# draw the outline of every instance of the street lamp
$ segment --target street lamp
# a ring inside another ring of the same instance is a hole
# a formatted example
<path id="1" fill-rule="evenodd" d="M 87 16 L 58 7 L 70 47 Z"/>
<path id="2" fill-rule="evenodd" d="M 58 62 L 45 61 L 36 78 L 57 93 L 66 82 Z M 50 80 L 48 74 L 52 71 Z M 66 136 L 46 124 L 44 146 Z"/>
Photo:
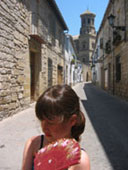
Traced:
<path id="1" fill-rule="evenodd" d="M 112 14 L 109 15 L 111 16 L 108 16 L 109 25 L 113 28 L 115 28 L 117 30 L 125 31 L 126 29 L 126 27 L 124 26 L 115 26 L 114 24 L 115 20 L 115 16 Z"/>

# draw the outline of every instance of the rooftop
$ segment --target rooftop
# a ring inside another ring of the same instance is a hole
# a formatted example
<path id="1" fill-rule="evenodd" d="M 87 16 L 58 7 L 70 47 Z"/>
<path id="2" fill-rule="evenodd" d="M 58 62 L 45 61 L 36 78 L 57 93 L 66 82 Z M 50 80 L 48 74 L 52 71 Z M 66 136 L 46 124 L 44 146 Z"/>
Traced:
<path id="1" fill-rule="evenodd" d="M 80 16 L 87 15 L 91 15 L 95 16 L 96 15 L 88 10 L 85 11 L 85 12 L 80 15 Z"/>
<path id="2" fill-rule="evenodd" d="M 77 40 L 79 37 L 79 35 L 76 35 L 72 36 L 73 40 Z"/>
<path id="3" fill-rule="evenodd" d="M 56 15 L 64 29 L 64 30 L 68 30 L 68 28 L 62 15 L 55 1 L 56 0 L 47 0 L 47 1 L 52 9 L 53 9 Z"/>

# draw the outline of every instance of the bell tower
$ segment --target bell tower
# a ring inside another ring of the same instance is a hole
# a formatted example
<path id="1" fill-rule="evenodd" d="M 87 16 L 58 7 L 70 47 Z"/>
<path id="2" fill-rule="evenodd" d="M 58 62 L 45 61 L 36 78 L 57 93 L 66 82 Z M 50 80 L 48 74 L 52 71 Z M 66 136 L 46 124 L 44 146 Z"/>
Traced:
<path id="1" fill-rule="evenodd" d="M 85 75 L 84 81 L 88 81 L 91 80 L 91 64 L 92 56 L 95 46 L 96 36 L 95 25 L 94 27 L 95 17 L 96 15 L 88 10 L 85 11 L 85 12 L 80 15 L 81 21 L 80 34 L 76 36 L 73 36 L 73 38 L 77 54 L 77 55 L 83 66 L 83 75 Z"/>
<path id="2" fill-rule="evenodd" d="M 85 64 L 89 65 L 90 61 L 91 61 L 91 57 L 95 46 L 96 33 L 94 24 L 95 18 L 95 14 L 92 13 L 88 10 L 87 10 L 82 14 L 80 15 L 81 19 L 81 24 L 79 40 L 79 48 L 80 46 L 79 56 L 80 60 Z"/>
<path id="3" fill-rule="evenodd" d="M 82 36 L 86 34 L 95 34 L 96 33 L 95 30 L 94 22 L 95 18 L 95 14 L 94 14 L 87 10 L 87 11 L 84 12 L 84 13 L 80 15 L 81 19 L 81 23 L 80 34 Z"/>

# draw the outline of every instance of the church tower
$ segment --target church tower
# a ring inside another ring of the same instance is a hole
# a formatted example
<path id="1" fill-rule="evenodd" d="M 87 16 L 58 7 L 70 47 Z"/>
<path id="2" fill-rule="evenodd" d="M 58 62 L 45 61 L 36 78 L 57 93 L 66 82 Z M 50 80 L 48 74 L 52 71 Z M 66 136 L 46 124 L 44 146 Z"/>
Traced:
<path id="1" fill-rule="evenodd" d="M 88 65 L 89 65 L 90 61 L 91 61 L 91 57 L 95 46 L 96 33 L 94 23 L 95 18 L 95 14 L 94 14 L 87 10 L 88 11 L 86 11 L 82 14 L 80 15 L 81 19 L 81 24 L 79 40 L 79 57 L 82 62 Z"/>
<path id="2" fill-rule="evenodd" d="M 80 35 L 84 35 L 90 33 L 91 34 L 95 34 L 95 29 L 94 24 L 95 14 L 94 14 L 87 10 L 88 11 L 86 11 L 82 14 L 80 16 L 81 18 L 81 22 Z"/>
<path id="3" fill-rule="evenodd" d="M 86 68 L 88 77 L 90 77 L 89 80 L 91 79 L 91 65 L 90 67 L 91 62 L 91 58 L 95 47 L 96 33 L 94 24 L 95 20 L 95 17 L 96 15 L 88 10 L 85 11 L 85 12 L 80 15 L 81 20 L 80 35 L 74 36 L 73 35 L 74 44 L 76 49 L 77 55 L 79 59 L 83 64 Z"/>

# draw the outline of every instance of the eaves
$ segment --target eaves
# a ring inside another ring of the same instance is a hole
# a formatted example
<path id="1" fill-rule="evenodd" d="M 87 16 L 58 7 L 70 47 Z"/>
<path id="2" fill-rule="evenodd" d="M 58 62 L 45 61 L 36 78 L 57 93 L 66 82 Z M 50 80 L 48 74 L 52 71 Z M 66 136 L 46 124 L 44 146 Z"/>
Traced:
<path id="1" fill-rule="evenodd" d="M 68 30 L 68 28 L 61 13 L 55 1 L 56 0 L 47 0 L 48 3 L 50 7 L 51 7 L 55 14 L 57 18 L 62 26 L 64 30 Z"/>

